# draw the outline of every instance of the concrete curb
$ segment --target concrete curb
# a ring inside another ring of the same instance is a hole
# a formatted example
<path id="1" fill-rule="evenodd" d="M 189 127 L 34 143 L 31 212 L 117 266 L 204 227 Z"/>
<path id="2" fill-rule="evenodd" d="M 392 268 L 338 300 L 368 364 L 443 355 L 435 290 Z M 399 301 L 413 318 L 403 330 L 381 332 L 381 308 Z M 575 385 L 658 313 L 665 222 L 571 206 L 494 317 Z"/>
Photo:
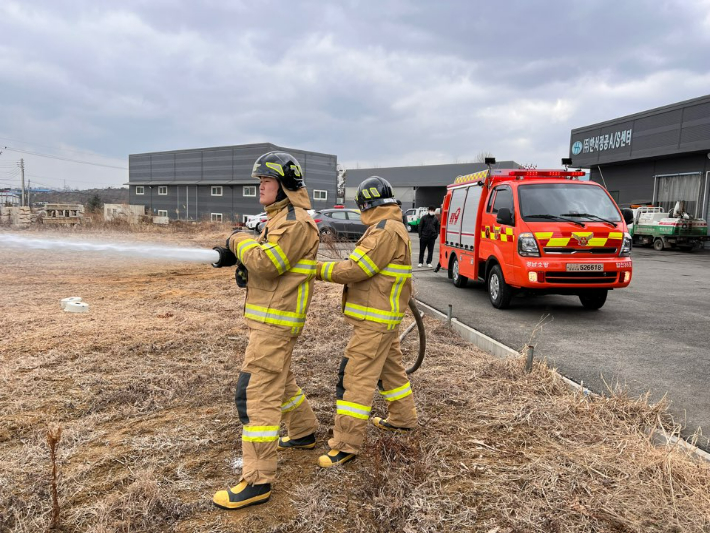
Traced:
<path id="1" fill-rule="evenodd" d="M 457 318 L 452 318 L 450 324 L 453 330 L 465 340 L 472 343 L 482 350 L 499 358 L 516 357 L 522 357 L 521 353 L 461 322 Z M 681 438 L 656 430 L 650 435 L 653 444 L 671 446 L 680 448 L 686 453 L 706 462 L 710 463 L 710 454 L 691 444 Z M 418 307 L 428 316 L 447 322 L 448 318 L 446 314 L 431 306 L 415 298 Z M 597 397 L 600 396 L 585 387 L 560 374 L 556 370 L 550 369 L 559 375 L 569 388 L 588 396 Z"/>

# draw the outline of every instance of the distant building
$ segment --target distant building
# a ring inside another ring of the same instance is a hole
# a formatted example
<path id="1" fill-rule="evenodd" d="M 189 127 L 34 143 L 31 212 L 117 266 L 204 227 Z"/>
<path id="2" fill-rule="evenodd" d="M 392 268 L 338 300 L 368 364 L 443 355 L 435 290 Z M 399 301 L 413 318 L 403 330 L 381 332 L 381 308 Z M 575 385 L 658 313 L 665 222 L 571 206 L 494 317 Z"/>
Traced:
<path id="1" fill-rule="evenodd" d="M 20 205 L 20 196 L 14 192 L 8 191 L 0 191 L 0 206 L 7 206 L 11 207 Z"/>
<path id="2" fill-rule="evenodd" d="M 272 150 L 282 150 L 290 153 L 297 158 L 303 170 L 314 210 L 332 207 L 336 201 L 336 174 L 337 156 L 277 146 L 270 143 L 254 144 L 148 153 L 129 155 L 129 204 L 134 205 L 144 205 L 150 215 L 164 217 L 174 220 L 206 220 L 230 222 L 243 222 L 247 216 L 264 211 L 258 200 L 259 182 L 251 177 L 254 162 L 261 155 Z"/>
<path id="3" fill-rule="evenodd" d="M 355 207 L 354 200 L 358 185 L 365 179 L 374 175 L 387 179 L 394 188 L 395 196 L 401 201 L 404 209 L 415 207 L 440 206 L 446 194 L 447 185 L 452 184 L 457 176 L 465 175 L 487 169 L 487 165 L 483 163 L 461 163 L 457 164 L 428 165 L 404 167 L 390 167 L 355 169 L 347 169 L 346 174 L 345 203 L 346 207 Z M 519 164 L 513 161 L 504 161 L 495 164 L 494 168 L 520 168 Z"/>
<path id="4" fill-rule="evenodd" d="M 686 208 L 692 216 L 707 218 L 710 208 L 710 95 L 701 97 L 571 130 L 570 153 L 574 166 L 589 168 L 592 180 L 603 184 L 618 203 L 623 206 L 654 203 L 669 211 L 679 200 L 685 201 Z"/>

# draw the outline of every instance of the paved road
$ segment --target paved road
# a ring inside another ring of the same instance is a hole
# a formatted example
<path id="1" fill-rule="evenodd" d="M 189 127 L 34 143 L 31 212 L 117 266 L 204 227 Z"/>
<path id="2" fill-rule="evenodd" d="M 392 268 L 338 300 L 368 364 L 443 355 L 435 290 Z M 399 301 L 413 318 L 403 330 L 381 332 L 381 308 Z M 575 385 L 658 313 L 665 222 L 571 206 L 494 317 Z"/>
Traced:
<path id="1" fill-rule="evenodd" d="M 415 267 L 415 290 L 418 299 L 440 310 L 446 310 L 449 304 L 453 304 L 453 315 L 461 321 L 515 349 L 527 344 L 535 327 L 545 316 L 550 315 L 534 340 L 536 357 L 544 357 L 563 374 L 598 393 L 616 385 L 624 386 L 634 397 L 649 391 L 654 402 L 667 395 L 671 402 L 670 412 L 685 426 L 684 435 L 692 434 L 700 425 L 706 434 L 699 442 L 704 449 L 710 449 L 710 391 L 707 380 L 710 376 L 710 250 L 691 253 L 634 248 L 634 276 L 629 288 L 610 292 L 606 305 L 600 311 L 586 311 L 574 296 L 542 296 L 530 298 L 514 298 L 509 310 L 496 310 L 490 304 L 483 284 L 470 282 L 467 288 L 455 288 L 443 270 L 436 274 L 431 269 Z M 418 262 L 418 238 L 413 234 L 413 264 Z"/>

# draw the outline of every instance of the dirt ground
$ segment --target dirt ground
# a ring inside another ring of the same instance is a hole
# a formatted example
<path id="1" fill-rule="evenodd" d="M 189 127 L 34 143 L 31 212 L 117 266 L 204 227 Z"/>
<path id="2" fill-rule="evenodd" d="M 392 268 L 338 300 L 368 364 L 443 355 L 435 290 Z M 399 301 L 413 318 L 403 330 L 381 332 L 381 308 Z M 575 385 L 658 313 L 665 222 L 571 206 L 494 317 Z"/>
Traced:
<path id="1" fill-rule="evenodd" d="M 155 531 L 200 532 L 257 531 L 277 533 L 478 531 L 490 533 L 544 532 L 710 532 L 710 467 L 673 448 L 652 446 L 646 434 L 649 429 L 677 430 L 661 405 L 653 406 L 620 393 L 596 400 L 572 392 L 543 364 L 537 363 L 531 374 L 523 373 L 523 360 L 497 360 L 464 342 L 441 323 L 427 318 L 428 350 L 423 367 L 411 377 L 421 426 L 409 436 L 393 436 L 369 427 L 365 452 L 345 467 L 321 471 L 314 464 L 324 449 L 333 420 L 338 364 L 350 332 L 339 312 L 339 288 L 318 282 L 305 331 L 294 351 L 294 371 L 318 418 L 318 447 L 312 451 L 282 453 L 271 502 L 248 510 L 229 512 L 212 507 L 211 494 L 239 480 L 240 424 L 232 398 L 248 335 L 241 311 L 245 293 L 234 285 L 233 269 L 213 269 L 209 265 L 147 260 L 88 252 L 0 250 L 0 531 L 24 532 L 46 531 L 52 516 L 51 467 L 47 430 L 62 428 L 57 457 L 61 532 L 128 532 Z M 223 242 L 229 228 L 207 225 L 199 229 L 146 230 L 139 232 L 100 230 L 21 232 L 28 237 L 157 243 L 205 248 Z M 59 300 L 78 295 L 91 306 L 86 315 L 62 312 Z M 376 397 L 373 414 L 385 414 L 385 404 Z"/>

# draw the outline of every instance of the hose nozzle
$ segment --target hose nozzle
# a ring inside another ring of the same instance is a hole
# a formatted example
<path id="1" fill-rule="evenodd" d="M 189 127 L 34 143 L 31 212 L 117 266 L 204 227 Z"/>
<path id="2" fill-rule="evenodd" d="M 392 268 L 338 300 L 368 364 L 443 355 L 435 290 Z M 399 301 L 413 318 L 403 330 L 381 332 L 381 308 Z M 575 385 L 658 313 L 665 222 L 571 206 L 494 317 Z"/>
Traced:
<path id="1" fill-rule="evenodd" d="M 212 249 L 219 254 L 219 259 L 211 265 L 215 268 L 219 268 L 233 266 L 237 263 L 237 257 L 232 251 L 227 248 L 223 247 L 216 246 Z"/>

